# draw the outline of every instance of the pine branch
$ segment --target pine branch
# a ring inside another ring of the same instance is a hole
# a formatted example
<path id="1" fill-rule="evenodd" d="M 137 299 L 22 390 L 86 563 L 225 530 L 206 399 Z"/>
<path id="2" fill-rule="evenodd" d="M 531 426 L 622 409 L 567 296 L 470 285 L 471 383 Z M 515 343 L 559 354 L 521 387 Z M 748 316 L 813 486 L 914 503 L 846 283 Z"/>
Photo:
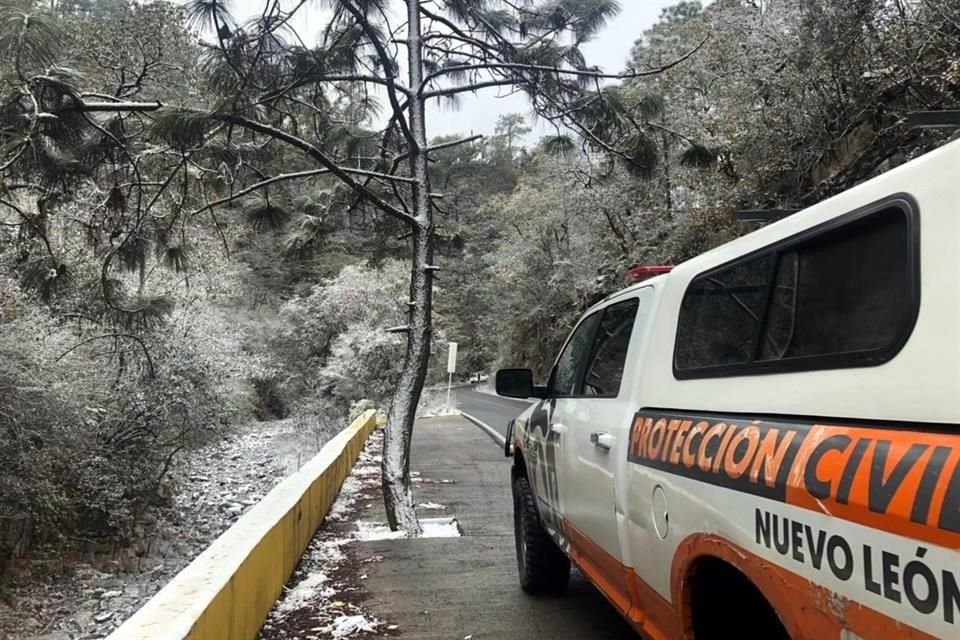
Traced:
<path id="1" fill-rule="evenodd" d="M 288 92 L 307 85 L 328 82 L 358 82 L 375 84 L 386 87 L 390 87 L 390 81 L 379 76 L 359 74 L 335 74 L 331 75 L 321 74 L 321 75 L 308 77 L 294 82 L 283 88 L 261 95 L 257 100 L 258 104 L 272 100 L 281 97 Z M 408 95 L 410 90 L 407 87 L 394 83 L 394 87 L 403 94 Z"/>
<path id="2" fill-rule="evenodd" d="M 601 138 L 589 128 L 576 119 L 565 115 L 551 117 L 546 115 L 545 117 L 552 122 L 558 118 L 569 127 L 579 132 L 582 136 L 606 151 L 606 152 L 642 169 L 647 169 L 637 164 L 635 160 L 628 155 L 607 142 Z M 558 109 L 564 106 L 546 94 L 541 94 L 545 100 L 552 103 L 553 107 Z"/>
<path id="3" fill-rule="evenodd" d="M 395 77 L 397 66 L 394 60 L 388 53 L 383 43 L 371 26 L 365 15 L 348 0 L 341 0 L 339 4 L 347 10 L 355 19 L 369 39 L 376 52 L 386 76 L 387 83 L 386 88 L 389 100 L 397 121 L 405 137 L 410 145 L 417 147 L 416 139 L 410 130 L 397 95 L 397 87 Z"/>
<path id="4" fill-rule="evenodd" d="M 324 168 L 276 175 L 249 186 L 223 198 L 217 200 L 191 212 L 190 217 L 197 215 L 215 207 L 228 203 L 250 193 L 274 184 L 291 180 L 332 173 L 330 169 Z M 347 173 L 372 177 L 376 179 L 389 180 L 410 183 L 414 182 L 413 179 L 401 176 L 393 176 L 371 171 L 348 168 L 341 168 Z"/>
<path id="5" fill-rule="evenodd" d="M 540 71 L 563 75 L 570 75 L 595 79 L 604 79 L 625 80 L 658 75 L 683 62 L 693 55 L 706 43 L 710 36 L 709 33 L 703 40 L 692 49 L 678 58 L 666 64 L 656 68 L 642 71 L 630 70 L 620 73 L 605 73 L 597 69 L 587 70 L 560 67 L 556 65 L 542 65 L 527 63 L 497 62 L 457 65 L 440 69 L 426 76 L 417 92 L 422 96 L 428 84 L 435 79 L 448 74 L 457 74 L 475 71 L 511 70 L 516 71 Z M 464 91 L 472 90 L 466 87 Z"/>
<path id="6" fill-rule="evenodd" d="M 138 343 L 146 359 L 149 371 L 149 378 L 155 378 L 155 371 L 152 358 L 146 345 L 140 337 L 132 334 L 122 333 L 113 333 L 90 337 L 78 343 L 56 358 L 54 362 L 58 362 L 75 350 L 84 345 L 97 340 L 106 339 L 129 339 Z"/>
<path id="7" fill-rule="evenodd" d="M 284 142 L 306 153 L 358 194 L 369 201 L 385 213 L 392 216 L 402 222 L 415 227 L 419 225 L 418 221 L 413 217 L 387 202 L 367 187 L 353 179 L 350 174 L 353 171 L 340 166 L 314 145 L 300 138 L 274 127 L 238 115 L 214 113 L 210 115 L 211 119 L 238 126 L 270 137 Z"/>
<path id="8" fill-rule="evenodd" d="M 128 102 L 124 101 L 110 102 L 101 102 L 79 101 L 63 109 L 63 111 L 78 111 L 86 113 L 99 112 L 150 112 L 155 111 L 163 107 L 163 104 L 158 101 L 154 102 Z"/>
<path id="9" fill-rule="evenodd" d="M 50 258 L 56 262 L 56 258 L 45 229 L 38 225 L 36 219 L 25 212 L 19 207 L 8 201 L 0 199 L 0 205 L 3 205 L 11 209 L 19 215 L 27 226 L 31 228 L 36 235 L 40 238 L 44 245 Z M 18 225 L 4 225 L 7 226 L 20 226 Z"/>
<path id="10" fill-rule="evenodd" d="M 698 143 L 688 136 L 666 126 L 650 121 L 646 121 L 643 125 L 657 129 L 667 134 L 681 139 L 691 145 L 697 145 Z"/>
<path id="11" fill-rule="evenodd" d="M 474 142 L 484 137 L 481 133 L 467 138 L 459 139 L 442 143 L 432 146 L 427 149 L 428 152 L 436 151 Z"/>
<path id="12" fill-rule="evenodd" d="M 432 98 L 449 96 L 464 93 L 477 91 L 481 89 L 504 86 L 516 86 L 518 83 L 516 79 L 507 79 L 503 80 L 493 80 L 475 83 L 467 85 L 461 85 L 432 91 L 424 92 L 421 96 L 424 100 Z"/>
<path id="13" fill-rule="evenodd" d="M 421 14 L 432 20 L 444 25 L 453 33 L 447 37 L 455 37 L 466 43 L 479 48 L 485 51 L 495 54 L 499 53 L 498 48 L 494 45 L 473 37 L 465 32 L 455 23 L 443 16 L 434 13 L 425 8 L 421 5 L 419 9 Z"/>

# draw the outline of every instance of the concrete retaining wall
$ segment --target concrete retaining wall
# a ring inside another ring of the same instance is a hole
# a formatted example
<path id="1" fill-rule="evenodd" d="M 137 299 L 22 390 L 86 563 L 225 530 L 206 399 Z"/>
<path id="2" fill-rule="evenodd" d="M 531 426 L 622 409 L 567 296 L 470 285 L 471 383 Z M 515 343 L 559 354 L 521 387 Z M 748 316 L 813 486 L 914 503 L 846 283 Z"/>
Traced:
<path id="1" fill-rule="evenodd" d="M 371 410 L 364 413 L 347 428 L 327 443 L 315 457 L 298 471 L 284 480 L 226 531 L 143 607 L 110 636 L 108 640 L 254 640 L 308 544 L 331 506 L 370 434 L 377 427 L 376 412 Z"/>

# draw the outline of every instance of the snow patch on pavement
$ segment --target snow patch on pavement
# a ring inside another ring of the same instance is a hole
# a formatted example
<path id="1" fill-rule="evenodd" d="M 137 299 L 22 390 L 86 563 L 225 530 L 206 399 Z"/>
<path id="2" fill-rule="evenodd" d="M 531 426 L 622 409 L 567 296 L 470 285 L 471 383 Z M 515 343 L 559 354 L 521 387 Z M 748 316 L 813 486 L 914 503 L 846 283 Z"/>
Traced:
<path id="1" fill-rule="evenodd" d="M 362 631 L 365 632 L 375 632 L 380 623 L 379 621 L 374 621 L 368 620 L 364 615 L 355 615 L 351 616 L 342 616 L 334 620 L 332 624 L 325 628 L 324 631 L 331 633 L 334 638 L 341 638 L 348 637 Z"/>
<path id="2" fill-rule="evenodd" d="M 363 541 L 370 541 L 394 539 L 401 539 L 406 537 L 406 533 L 402 530 L 392 531 L 386 523 L 361 522 L 356 523 L 357 526 L 356 539 Z"/>
<path id="3" fill-rule="evenodd" d="M 437 518 L 421 519 L 420 522 L 422 530 L 421 538 L 446 538 L 461 537 L 462 533 L 458 521 L 454 518 L 450 517 L 448 518 Z"/>
<path id="4" fill-rule="evenodd" d="M 322 597 L 329 597 L 335 594 L 335 590 L 328 586 L 328 577 L 321 571 L 309 575 L 292 589 L 288 591 L 277 607 L 278 613 L 284 613 L 300 608 L 305 604 Z"/>
<path id="5" fill-rule="evenodd" d="M 385 623 L 367 614 L 361 607 L 345 600 L 353 589 L 344 576 L 349 558 L 344 550 L 347 544 L 362 539 L 350 530 L 343 534 L 344 527 L 357 510 L 365 493 L 379 486 L 379 476 L 382 457 L 374 452 L 382 449 L 382 432 L 373 432 L 351 473 L 345 480 L 337 497 L 328 513 L 325 524 L 311 542 L 294 576 L 295 584 L 286 591 L 268 617 L 261 633 L 261 638 L 288 638 L 292 640 L 322 640 L 354 637 L 378 632 Z"/>
<path id="6" fill-rule="evenodd" d="M 260 640 L 326 640 L 357 637 L 380 636 L 397 628 L 369 614 L 352 596 L 367 576 L 363 565 L 381 562 L 384 557 L 377 555 L 358 560 L 349 550 L 358 543 L 407 538 L 404 531 L 393 532 L 385 522 L 355 519 L 369 500 L 380 500 L 380 469 L 382 457 L 376 453 L 382 449 L 383 433 L 377 430 L 372 434 L 351 473 L 345 481 L 323 525 L 310 544 L 295 574 L 293 583 L 267 618 Z M 462 531 L 456 517 L 420 518 L 423 538 L 442 538 L 461 537 Z M 410 473 L 413 481 L 428 484 L 452 484 L 453 480 L 436 480 L 425 478 L 417 471 Z M 434 502 L 424 502 L 417 505 L 422 511 L 444 511 L 448 507 Z"/>
<path id="7" fill-rule="evenodd" d="M 421 532 L 420 538 L 440 538 L 461 537 L 462 533 L 457 519 L 450 517 L 442 518 L 420 518 Z M 359 521 L 357 525 L 357 539 L 363 541 L 369 541 L 399 539 L 405 538 L 406 534 L 402 531 L 391 531 L 386 523 Z"/>
<path id="8" fill-rule="evenodd" d="M 362 487 L 362 483 L 360 479 L 349 475 L 344 482 L 340 491 L 340 495 L 333 505 L 330 509 L 326 517 L 331 520 L 342 520 L 348 515 L 349 511 L 354 505 L 356 501 L 356 496 Z"/>

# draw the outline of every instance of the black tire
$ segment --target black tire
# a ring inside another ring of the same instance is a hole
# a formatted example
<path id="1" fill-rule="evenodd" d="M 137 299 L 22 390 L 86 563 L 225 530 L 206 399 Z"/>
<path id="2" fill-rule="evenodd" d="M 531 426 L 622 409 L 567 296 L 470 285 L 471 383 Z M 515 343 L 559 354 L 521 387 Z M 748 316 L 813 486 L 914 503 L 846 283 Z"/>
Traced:
<path id="1" fill-rule="evenodd" d="M 570 561 L 545 530 L 540 521 L 535 497 L 526 477 L 517 477 L 513 484 L 515 537 L 519 578 L 522 589 L 531 595 L 554 594 L 561 593 L 568 585 L 570 574 Z"/>

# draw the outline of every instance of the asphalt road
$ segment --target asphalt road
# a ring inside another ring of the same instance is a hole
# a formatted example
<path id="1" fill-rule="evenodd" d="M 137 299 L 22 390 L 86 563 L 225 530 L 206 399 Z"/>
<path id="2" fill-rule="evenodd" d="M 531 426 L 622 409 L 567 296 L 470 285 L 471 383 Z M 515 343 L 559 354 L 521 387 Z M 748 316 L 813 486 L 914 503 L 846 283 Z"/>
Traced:
<path id="1" fill-rule="evenodd" d="M 359 542 L 344 549 L 355 560 L 356 572 L 364 574 L 362 599 L 369 614 L 397 627 L 393 635 L 403 640 L 634 640 L 637 636 L 596 589 L 575 570 L 568 589 L 560 596 L 531 597 L 519 588 L 514 541 L 509 463 L 481 430 L 460 417 L 419 419 L 414 433 L 411 458 L 413 468 L 419 473 L 415 491 L 417 502 L 443 505 L 442 511 L 426 512 L 421 516 L 455 516 L 463 533 L 461 538 L 422 538 Z M 521 410 L 521 405 L 493 399 L 470 406 L 495 410 L 488 417 Z M 382 502 L 377 495 L 361 519 L 383 522 Z M 468 403 L 479 395 L 468 390 L 459 396 Z"/>
<path id="2" fill-rule="evenodd" d="M 528 401 L 516 400 L 476 391 L 471 386 L 462 386 L 454 389 L 456 408 L 475 417 L 501 433 L 505 435 L 507 423 L 513 419 L 531 405 Z"/>

